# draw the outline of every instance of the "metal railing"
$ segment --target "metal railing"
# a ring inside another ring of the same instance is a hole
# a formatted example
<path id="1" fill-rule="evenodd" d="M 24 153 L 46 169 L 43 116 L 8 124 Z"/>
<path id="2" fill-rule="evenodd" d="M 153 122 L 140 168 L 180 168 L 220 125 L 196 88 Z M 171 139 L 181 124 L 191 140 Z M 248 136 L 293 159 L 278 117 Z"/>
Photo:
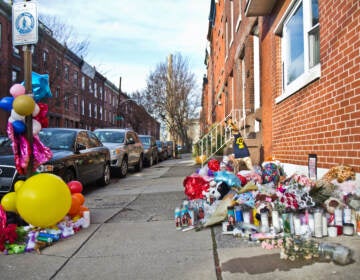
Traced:
<path id="1" fill-rule="evenodd" d="M 228 115 L 220 122 L 215 125 L 212 129 L 193 145 L 193 153 L 195 157 L 200 157 L 200 161 L 202 165 L 206 163 L 209 159 L 217 154 L 223 155 L 222 150 L 225 147 L 232 141 L 233 137 L 230 129 L 226 125 L 225 121 L 230 117 L 232 117 L 233 122 L 238 126 L 240 130 L 246 127 L 246 112 L 240 109 L 236 109 L 238 110 L 234 110 Z"/>

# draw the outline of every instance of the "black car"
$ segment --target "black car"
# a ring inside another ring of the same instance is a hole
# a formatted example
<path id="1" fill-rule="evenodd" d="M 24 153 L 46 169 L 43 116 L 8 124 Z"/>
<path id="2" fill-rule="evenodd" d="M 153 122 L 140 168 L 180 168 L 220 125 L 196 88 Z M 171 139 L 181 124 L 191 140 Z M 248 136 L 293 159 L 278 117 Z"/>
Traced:
<path id="1" fill-rule="evenodd" d="M 0 143 L 0 197 L 9 192 L 14 191 L 14 185 L 16 181 L 21 180 L 25 180 L 27 176 L 20 175 L 15 168 L 15 164 L 13 152 L 11 146 L 11 140 L 6 137 L 2 137 Z"/>
<path id="2" fill-rule="evenodd" d="M 158 149 L 157 146 L 156 141 L 154 137 L 150 135 L 139 135 L 139 137 L 143 145 L 144 149 L 144 162 L 147 166 L 151 166 L 154 164 L 158 163 L 159 159 Z"/>
<path id="3" fill-rule="evenodd" d="M 74 180 L 78 180 L 84 185 L 89 183 L 96 182 L 101 185 L 106 185 L 110 183 L 110 154 L 109 149 L 105 147 L 93 132 L 84 129 L 62 128 L 44 128 L 39 133 L 39 137 L 43 144 L 51 149 L 53 156 L 50 160 L 39 167 L 37 172 L 48 172 L 53 173 L 59 176 L 66 182 Z M 13 186 L 19 175 L 18 174 L 15 167 L 14 158 L 11 147 L 11 142 L 10 140 L 0 147 L 0 190 L 3 194 L 13 190 Z"/>

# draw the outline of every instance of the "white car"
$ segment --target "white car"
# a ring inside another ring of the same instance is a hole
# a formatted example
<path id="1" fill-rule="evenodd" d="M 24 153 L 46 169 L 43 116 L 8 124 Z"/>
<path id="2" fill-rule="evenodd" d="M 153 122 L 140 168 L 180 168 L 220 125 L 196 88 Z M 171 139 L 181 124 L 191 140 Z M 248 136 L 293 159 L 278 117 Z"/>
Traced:
<path id="1" fill-rule="evenodd" d="M 128 129 L 106 128 L 96 129 L 93 131 L 96 135 L 105 146 L 109 148 L 110 152 L 111 160 L 111 168 L 113 172 L 121 177 L 126 177 L 129 167 L 135 167 L 135 171 L 141 171 L 143 167 L 144 148 L 136 132 Z"/>

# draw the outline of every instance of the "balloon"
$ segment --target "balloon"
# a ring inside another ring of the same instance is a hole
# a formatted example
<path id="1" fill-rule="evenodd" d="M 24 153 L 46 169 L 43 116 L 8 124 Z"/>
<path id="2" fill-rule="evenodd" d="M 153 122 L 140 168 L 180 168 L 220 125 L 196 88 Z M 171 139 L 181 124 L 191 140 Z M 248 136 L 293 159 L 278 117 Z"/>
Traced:
<path id="1" fill-rule="evenodd" d="M 67 183 L 67 184 L 72 194 L 75 193 L 81 193 L 83 189 L 82 183 L 78 181 L 74 180 Z"/>
<path id="2" fill-rule="evenodd" d="M 72 199 L 71 206 L 68 212 L 69 215 L 75 215 L 79 213 L 81 203 L 78 197 L 77 197 L 73 195 L 72 194 L 71 199 Z"/>
<path id="3" fill-rule="evenodd" d="M 14 189 L 16 193 L 21 187 L 24 183 L 26 181 L 21 180 L 18 180 L 14 185 Z"/>
<path id="4" fill-rule="evenodd" d="M 12 108 L 13 100 L 14 102 L 14 97 L 2 97 L 4 98 L 0 99 L 0 108 L 5 110 L 6 111 L 10 112 Z"/>
<path id="5" fill-rule="evenodd" d="M 23 220 L 34 226 L 44 228 L 49 227 L 54 225 L 65 217 L 71 207 L 72 199 L 70 191 L 67 185 L 59 176 L 49 173 L 41 173 L 34 175 L 26 180 L 17 192 L 16 205 L 17 210 Z"/>
<path id="6" fill-rule="evenodd" d="M 32 113 L 33 118 L 34 117 L 38 115 L 40 111 L 40 109 L 39 105 L 35 103 L 35 105 L 34 109 Z"/>
<path id="7" fill-rule="evenodd" d="M 19 120 L 16 120 L 12 122 L 13 128 L 15 133 L 17 134 L 21 134 L 25 132 L 26 130 L 26 126 L 24 122 Z"/>
<path id="8" fill-rule="evenodd" d="M 85 198 L 83 194 L 79 193 L 75 193 L 71 195 L 73 196 L 71 197 L 75 197 L 80 201 L 80 205 L 83 205 L 85 201 Z"/>
<path id="9" fill-rule="evenodd" d="M 52 96 L 49 85 L 49 75 L 47 74 L 39 74 L 35 72 L 32 72 L 32 90 L 34 98 L 36 102 L 43 98 L 48 97 L 52 97 Z M 21 83 L 24 84 L 24 82 Z"/>
<path id="10" fill-rule="evenodd" d="M 9 192 L 3 196 L 1 200 L 1 204 L 4 210 L 10 212 L 17 212 L 16 209 L 16 193 L 14 192 Z"/>
<path id="11" fill-rule="evenodd" d="M 33 119 L 32 122 L 32 127 L 33 135 L 37 135 L 40 132 L 41 128 L 42 128 L 40 123 L 35 119 Z"/>
<path id="12" fill-rule="evenodd" d="M 11 112 L 10 118 L 14 121 L 16 120 L 25 121 L 25 117 L 21 115 L 14 111 L 16 110 L 12 109 Z"/>
<path id="13" fill-rule="evenodd" d="M 31 114 L 34 110 L 35 106 L 35 102 L 33 98 L 31 96 L 27 95 L 21 95 L 17 97 L 16 97 L 13 102 L 13 108 L 16 112 L 17 113 L 22 116 L 27 116 Z"/>
<path id="14" fill-rule="evenodd" d="M 17 96 L 24 95 L 26 91 L 26 90 L 24 86 L 20 84 L 14 84 L 10 89 L 10 93 L 15 99 Z"/>

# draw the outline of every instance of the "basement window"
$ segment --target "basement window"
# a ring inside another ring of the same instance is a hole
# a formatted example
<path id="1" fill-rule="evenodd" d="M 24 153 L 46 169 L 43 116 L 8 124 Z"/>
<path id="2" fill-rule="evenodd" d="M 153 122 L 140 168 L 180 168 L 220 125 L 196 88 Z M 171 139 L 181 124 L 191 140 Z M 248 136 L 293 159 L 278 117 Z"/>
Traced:
<path id="1" fill-rule="evenodd" d="M 280 102 L 298 91 L 320 77 L 321 72 L 320 61 L 320 51 L 318 7 L 318 0 L 293 0 L 275 30 L 275 34 L 281 37 L 282 76 L 283 82 L 283 92 L 275 101 Z"/>

